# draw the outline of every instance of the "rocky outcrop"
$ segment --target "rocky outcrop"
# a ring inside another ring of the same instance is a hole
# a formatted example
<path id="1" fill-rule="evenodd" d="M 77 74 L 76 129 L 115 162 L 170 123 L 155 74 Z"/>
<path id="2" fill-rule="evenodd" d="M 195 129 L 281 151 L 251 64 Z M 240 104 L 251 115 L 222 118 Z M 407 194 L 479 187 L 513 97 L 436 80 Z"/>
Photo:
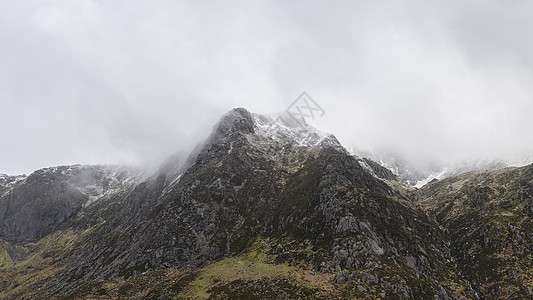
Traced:
<path id="1" fill-rule="evenodd" d="M 390 170 L 367 158 L 363 158 L 362 160 L 364 164 L 366 164 L 373 173 L 374 174 L 379 178 L 391 181 L 398 180 L 396 176 Z"/>

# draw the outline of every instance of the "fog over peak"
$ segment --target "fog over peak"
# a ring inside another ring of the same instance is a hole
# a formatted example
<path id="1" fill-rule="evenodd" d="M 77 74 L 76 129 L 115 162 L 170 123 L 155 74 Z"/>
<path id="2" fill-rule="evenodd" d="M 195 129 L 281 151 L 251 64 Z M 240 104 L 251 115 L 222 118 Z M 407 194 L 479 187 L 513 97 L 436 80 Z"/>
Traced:
<path id="1" fill-rule="evenodd" d="M 333 133 L 347 147 L 393 151 L 417 160 L 458 160 L 476 158 L 499 158 L 525 162 L 533 151 L 533 117 L 533 37 L 530 33 L 533 23 L 533 3 L 526 1 L 448 1 L 440 3 L 425 1 L 219 1 L 215 2 L 157 0 L 148 2 L 81 0 L 24 1 L 4 0 L 0 5 L 0 173 L 18 174 L 49 166 L 79 163 L 143 163 L 158 161 L 185 148 L 190 148 L 206 137 L 220 116 L 234 107 L 243 107 L 254 113 L 271 113 L 283 111 L 305 90 L 325 111 L 324 116 L 307 122 L 323 131 Z"/>

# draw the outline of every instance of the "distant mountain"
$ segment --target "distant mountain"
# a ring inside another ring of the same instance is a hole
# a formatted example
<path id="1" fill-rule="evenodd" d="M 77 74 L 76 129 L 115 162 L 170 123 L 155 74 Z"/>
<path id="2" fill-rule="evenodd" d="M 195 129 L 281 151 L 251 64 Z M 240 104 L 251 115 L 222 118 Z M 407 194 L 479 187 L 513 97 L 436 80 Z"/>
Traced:
<path id="1" fill-rule="evenodd" d="M 140 176 L 139 172 L 125 167 L 99 166 L 85 166 L 77 165 L 48 168 L 35 171 L 28 176 L 14 176 L 0 175 L 0 238 L 12 242 L 35 242 L 52 232 L 60 225 L 76 214 L 82 208 L 101 198 L 111 195 L 119 190 L 131 187 Z"/>
<path id="2" fill-rule="evenodd" d="M 154 175 L 144 176 L 136 170 L 118 167 L 88 166 L 57 167 L 38 171 L 27 177 L 0 176 L 0 299 L 87 299 L 91 298 L 140 299 L 295 299 L 299 298 L 394 299 L 475 299 L 477 295 L 484 297 L 520 299 L 529 295 L 532 276 L 527 272 L 530 248 L 526 234 L 531 216 L 524 212 L 519 219 L 505 219 L 520 232 L 523 252 L 510 252 L 510 261 L 516 262 L 518 283 L 507 284 L 507 271 L 497 272 L 491 277 L 478 276 L 465 257 L 464 232 L 456 236 L 452 231 L 461 232 L 454 219 L 462 210 L 447 217 L 449 203 L 457 200 L 444 192 L 456 187 L 456 182 L 431 183 L 419 191 L 409 186 L 396 174 L 372 160 L 351 155 L 333 135 L 326 134 L 287 114 L 268 116 L 251 113 L 240 107 L 224 115 L 214 127 L 211 135 L 186 158 L 182 154 L 171 157 Z M 498 208 L 497 212 L 506 216 L 516 207 L 527 207 L 527 170 L 501 177 L 513 205 Z M 483 226 L 489 219 L 464 220 L 470 226 Z M 466 185 L 461 191 L 467 198 L 477 185 Z M 513 195 L 514 181 L 525 186 Z"/>
<path id="3" fill-rule="evenodd" d="M 509 166 L 502 161 L 496 160 L 478 159 L 480 160 L 472 160 L 464 161 L 443 166 L 441 170 L 437 173 L 432 173 L 426 178 L 418 181 L 414 186 L 417 187 L 421 187 L 431 181 L 436 179 L 439 180 L 463 174 L 468 172 L 477 171 L 490 171 L 503 169 Z"/>
<path id="4" fill-rule="evenodd" d="M 357 155 L 364 157 L 377 162 L 382 166 L 390 170 L 398 179 L 418 188 L 435 179 L 439 180 L 455 176 L 472 171 L 487 171 L 503 169 L 512 165 L 516 165 L 516 161 L 509 161 L 509 164 L 503 160 L 493 159 L 475 159 L 453 162 L 427 162 L 425 163 L 415 162 L 405 158 L 398 154 L 384 153 L 386 154 L 372 153 L 365 151 L 356 151 Z M 528 164 L 524 162 L 518 165 L 525 165 Z"/>
<path id="5" fill-rule="evenodd" d="M 382 151 L 376 150 L 372 151 L 357 149 L 351 149 L 358 157 L 362 157 L 376 162 L 383 167 L 387 168 L 389 170 L 400 180 L 410 185 L 414 186 L 421 181 L 426 180 L 435 176 L 442 172 L 444 167 L 441 163 L 433 162 L 426 162 L 414 161 L 405 157 L 401 154 L 389 151 Z"/>

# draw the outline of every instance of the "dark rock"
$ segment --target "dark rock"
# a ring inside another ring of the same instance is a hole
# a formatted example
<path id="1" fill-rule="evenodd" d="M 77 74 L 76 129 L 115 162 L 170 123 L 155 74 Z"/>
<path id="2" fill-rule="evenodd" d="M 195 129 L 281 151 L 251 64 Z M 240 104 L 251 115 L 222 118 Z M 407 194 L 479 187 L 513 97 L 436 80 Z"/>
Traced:
<path id="1" fill-rule="evenodd" d="M 353 275 L 346 270 L 340 271 L 342 272 L 337 273 L 334 279 L 334 282 L 338 284 L 344 284 L 351 280 Z"/>
<path id="2" fill-rule="evenodd" d="M 367 284 L 377 284 L 379 283 L 379 279 L 375 276 L 371 274 L 364 272 L 360 275 L 360 281 Z"/>

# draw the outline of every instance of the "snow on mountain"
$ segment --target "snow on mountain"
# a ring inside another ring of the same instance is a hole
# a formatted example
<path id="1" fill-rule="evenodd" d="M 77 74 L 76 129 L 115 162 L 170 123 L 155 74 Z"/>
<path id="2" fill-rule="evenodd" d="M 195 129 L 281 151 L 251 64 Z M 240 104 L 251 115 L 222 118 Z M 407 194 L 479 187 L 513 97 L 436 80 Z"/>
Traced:
<path id="1" fill-rule="evenodd" d="M 419 188 L 430 182 L 435 179 L 439 180 L 455 176 L 469 172 L 476 171 L 488 171 L 497 170 L 505 168 L 509 166 L 508 164 L 504 162 L 499 160 L 481 159 L 473 159 L 464 161 L 451 163 L 446 165 L 442 166 L 440 171 L 429 174 L 426 178 L 420 180 L 413 186 Z"/>
<path id="2" fill-rule="evenodd" d="M 6 193 L 11 190 L 18 184 L 27 178 L 27 175 L 15 175 L 13 176 L 5 174 L 0 174 L 0 197 L 4 195 Z"/>
<path id="3" fill-rule="evenodd" d="M 473 171 L 488 171 L 502 169 L 511 165 L 501 160 L 493 159 L 476 159 L 454 162 L 436 162 L 421 164 L 421 163 L 409 161 L 400 157 L 386 157 L 371 155 L 371 159 L 375 160 L 382 166 L 390 170 L 401 180 L 417 188 L 421 187 L 435 179 L 440 180 Z"/>
<path id="4" fill-rule="evenodd" d="M 482 158 L 457 161 L 435 161 L 427 160 L 424 162 L 413 159 L 408 159 L 397 153 L 393 153 L 374 151 L 353 150 L 359 157 L 367 157 L 377 162 L 382 166 L 388 169 L 401 180 L 415 187 L 419 188 L 435 179 L 440 180 L 473 171 L 488 171 L 502 169 L 511 166 L 523 166 L 533 162 L 532 156 L 528 157 L 524 156 L 519 159 L 496 159 Z"/>
<path id="5" fill-rule="evenodd" d="M 269 115 L 252 114 L 255 127 L 255 133 L 264 137 L 272 139 L 281 143 L 295 143 L 299 146 L 306 146 L 315 147 L 330 146 L 344 149 L 334 135 L 323 132 L 306 123 L 304 119 L 298 120 L 293 116 L 286 112 Z"/>
<path id="6" fill-rule="evenodd" d="M 413 186 L 417 188 L 420 188 L 430 182 L 436 179 L 436 180 L 440 180 L 445 178 L 449 176 L 445 176 L 445 175 L 448 170 L 447 168 L 444 168 L 441 172 L 437 173 L 430 174 L 429 176 L 416 182 Z"/>
<path id="7" fill-rule="evenodd" d="M 144 176 L 141 172 L 128 167 L 115 165 L 71 165 L 69 166 L 58 166 L 40 169 L 35 171 L 29 175 L 16 175 L 12 176 L 4 174 L 0 174 L 0 197 L 10 192 L 17 186 L 35 178 L 41 178 L 49 183 L 60 182 L 75 188 L 80 192 L 89 198 L 82 206 L 86 206 L 90 204 L 104 196 L 113 194 L 122 188 L 135 182 Z"/>
<path id="8" fill-rule="evenodd" d="M 351 151 L 356 155 L 360 157 L 368 158 L 386 168 L 390 170 L 400 180 L 414 186 L 418 183 L 428 178 L 431 180 L 440 173 L 442 172 L 444 165 L 434 162 L 422 162 L 408 159 L 400 154 L 394 152 L 373 150 L 371 151 L 355 148 Z"/>

